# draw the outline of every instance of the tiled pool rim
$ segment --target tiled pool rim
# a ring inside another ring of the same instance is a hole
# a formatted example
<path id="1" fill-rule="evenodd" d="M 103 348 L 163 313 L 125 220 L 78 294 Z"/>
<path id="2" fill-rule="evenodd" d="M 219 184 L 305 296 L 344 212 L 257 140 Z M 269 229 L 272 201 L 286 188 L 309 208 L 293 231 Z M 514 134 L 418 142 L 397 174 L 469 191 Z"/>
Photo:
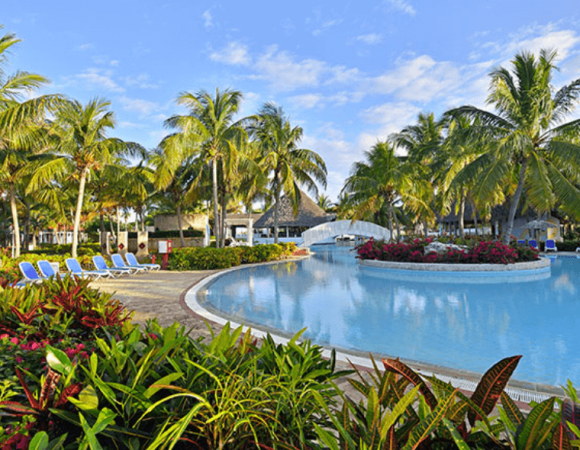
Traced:
<path id="1" fill-rule="evenodd" d="M 243 332 L 250 330 L 253 336 L 259 339 L 264 339 L 268 333 L 277 344 L 287 344 L 294 335 L 259 324 L 246 325 L 237 321 L 236 316 L 219 315 L 207 309 L 198 302 L 197 297 L 198 292 L 221 276 L 234 271 L 250 269 L 257 266 L 282 264 L 307 258 L 307 256 L 296 259 L 238 266 L 212 274 L 196 283 L 184 292 L 181 299 L 181 306 L 191 314 L 203 320 L 222 326 L 229 322 L 233 329 L 243 325 Z M 483 374 L 401 358 L 399 359 L 424 376 L 436 375 L 440 379 L 462 389 L 473 392 Z M 564 397 L 562 387 L 511 379 L 505 391 L 515 400 L 527 403 L 532 401 L 541 402 L 553 396 Z M 336 353 L 336 359 L 344 363 L 350 363 L 365 369 L 373 369 L 373 364 L 368 352 L 347 350 L 336 347 L 327 347 L 321 344 L 323 357 L 330 358 L 333 348 Z M 372 354 L 374 360 L 380 365 L 381 358 L 388 358 L 393 356 L 382 354 Z"/>
<path id="2" fill-rule="evenodd" d="M 377 268 L 416 271 L 451 272 L 468 272 L 480 274 L 485 273 L 491 275 L 496 273 L 501 274 L 505 274 L 505 272 L 536 271 L 543 269 L 550 271 L 550 258 L 541 258 L 540 260 L 510 264 L 456 264 L 434 263 L 409 263 L 374 260 L 360 260 L 360 265 Z"/>

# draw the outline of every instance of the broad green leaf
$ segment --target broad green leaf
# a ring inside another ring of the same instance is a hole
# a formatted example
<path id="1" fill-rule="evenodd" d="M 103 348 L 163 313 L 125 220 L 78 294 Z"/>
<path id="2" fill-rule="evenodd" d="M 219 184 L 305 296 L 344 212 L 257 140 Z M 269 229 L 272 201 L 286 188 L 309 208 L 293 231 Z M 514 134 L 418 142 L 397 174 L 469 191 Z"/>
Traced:
<path id="1" fill-rule="evenodd" d="M 160 390 L 162 388 L 158 385 L 166 385 L 170 384 L 180 378 L 183 375 L 180 373 L 173 373 L 159 379 L 143 393 L 143 396 L 148 399 Z"/>
<path id="2" fill-rule="evenodd" d="M 399 418 L 414 401 L 421 386 L 416 386 L 410 391 L 400 400 L 397 403 L 390 413 L 385 417 L 384 417 L 382 422 L 380 431 L 381 439 L 384 440 L 389 430 L 395 423 Z"/>
<path id="3" fill-rule="evenodd" d="M 41 432 L 36 433 L 31 441 L 30 440 L 29 446 L 29 450 L 47 450 L 48 448 L 49 438 L 47 433 L 43 431 L 39 431 Z"/>
<path id="4" fill-rule="evenodd" d="M 49 345 L 47 345 L 46 348 L 47 352 L 46 359 L 48 365 L 54 370 L 64 375 L 68 375 L 72 372 L 73 368 L 72 363 L 68 357 L 64 352 Z"/>
<path id="5" fill-rule="evenodd" d="M 68 400 L 80 409 L 84 411 L 95 411 L 98 407 L 98 397 L 94 388 L 92 385 L 87 385 L 79 394 L 78 400 L 70 396 Z"/>
<path id="6" fill-rule="evenodd" d="M 518 446 L 518 450 L 532 450 L 540 447 L 543 442 L 549 435 L 549 433 L 557 423 L 556 421 L 549 423 L 548 420 L 553 411 L 555 399 L 556 398 L 552 397 L 535 406 L 530 413 L 520 431 L 517 435 L 516 439 Z"/>

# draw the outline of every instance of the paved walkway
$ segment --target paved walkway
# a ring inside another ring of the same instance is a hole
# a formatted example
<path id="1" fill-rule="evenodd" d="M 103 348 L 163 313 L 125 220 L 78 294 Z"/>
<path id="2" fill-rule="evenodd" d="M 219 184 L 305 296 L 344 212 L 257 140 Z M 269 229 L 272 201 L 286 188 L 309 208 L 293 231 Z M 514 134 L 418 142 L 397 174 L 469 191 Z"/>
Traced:
<path id="1" fill-rule="evenodd" d="M 209 337 L 209 332 L 204 321 L 192 315 L 181 306 L 180 301 L 181 295 L 187 291 L 190 287 L 215 271 L 189 271 L 183 272 L 155 271 L 132 276 L 123 276 L 119 278 L 99 280 L 91 283 L 91 286 L 105 292 L 114 294 L 114 298 L 120 301 L 129 309 L 135 311 L 133 321 L 139 324 L 145 324 L 147 320 L 157 318 L 160 325 L 165 326 L 178 322 L 188 329 L 192 329 L 192 337 L 204 336 Z"/>

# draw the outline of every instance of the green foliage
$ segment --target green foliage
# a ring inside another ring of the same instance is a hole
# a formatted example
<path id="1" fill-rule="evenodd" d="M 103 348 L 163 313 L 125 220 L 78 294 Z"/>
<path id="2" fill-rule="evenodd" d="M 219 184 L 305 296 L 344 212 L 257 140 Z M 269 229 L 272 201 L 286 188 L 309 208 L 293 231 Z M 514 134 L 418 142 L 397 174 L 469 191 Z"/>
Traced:
<path id="1" fill-rule="evenodd" d="M 27 253 L 30 254 L 45 255 L 49 254 L 54 255 L 70 255 L 72 247 L 72 244 L 41 244 L 37 250 L 28 251 Z M 83 244 L 79 247 L 78 252 L 79 256 L 93 256 L 99 254 L 101 250 L 99 243 L 87 243 L 89 242 Z"/>
<path id="2" fill-rule="evenodd" d="M 290 255 L 295 251 L 296 247 L 294 243 L 288 244 L 272 244 L 258 245 L 251 247 L 242 246 L 240 247 L 229 247 L 220 249 L 209 247 L 190 247 L 175 250 L 169 257 L 169 268 L 172 270 L 206 270 L 223 269 L 228 268 L 242 264 L 266 262 L 277 260 Z"/>
<path id="3" fill-rule="evenodd" d="M 569 442 L 567 431 L 574 428 L 559 426 L 567 423 L 553 406 L 563 403 L 555 398 L 550 398 L 539 404 L 532 404 L 533 410 L 525 417 L 504 390 L 521 356 L 515 356 L 498 362 L 484 374 L 474 393 L 469 397 L 457 389 L 433 376 L 424 378 L 398 360 L 387 359 L 382 361 L 386 371 L 382 373 L 374 362 L 374 371 L 366 375 L 356 370 L 359 380 L 348 380 L 362 396 L 362 400 L 357 403 L 345 395 L 342 407 L 334 410 L 323 405 L 332 422 L 332 428 L 315 427 L 319 438 L 329 449 L 416 449 L 420 448 L 439 449 L 461 448 L 529 449 L 572 448 L 553 444 L 559 442 Z M 500 396 L 502 405 L 499 409 L 501 416 L 492 415 Z"/>

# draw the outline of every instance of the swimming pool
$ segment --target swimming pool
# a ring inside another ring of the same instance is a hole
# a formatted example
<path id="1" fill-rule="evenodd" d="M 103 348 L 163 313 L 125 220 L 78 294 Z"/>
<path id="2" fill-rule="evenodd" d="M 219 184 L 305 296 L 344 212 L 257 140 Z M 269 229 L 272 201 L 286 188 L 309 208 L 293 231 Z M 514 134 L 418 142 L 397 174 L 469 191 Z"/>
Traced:
<path id="1" fill-rule="evenodd" d="M 292 334 L 307 326 L 304 336 L 322 345 L 350 350 L 363 351 L 480 373 L 502 358 L 519 354 L 524 356 L 512 378 L 524 381 L 555 385 L 565 384 L 567 379 L 580 384 L 580 260 L 573 258 L 556 258 L 551 266 L 551 274 L 541 273 L 509 277 L 475 277 L 438 274 L 397 273 L 359 266 L 351 247 L 331 246 L 316 246 L 312 257 L 301 261 L 254 267 L 233 271 L 218 277 L 196 294 L 198 302 L 219 315 L 236 321 L 277 330 Z"/>

